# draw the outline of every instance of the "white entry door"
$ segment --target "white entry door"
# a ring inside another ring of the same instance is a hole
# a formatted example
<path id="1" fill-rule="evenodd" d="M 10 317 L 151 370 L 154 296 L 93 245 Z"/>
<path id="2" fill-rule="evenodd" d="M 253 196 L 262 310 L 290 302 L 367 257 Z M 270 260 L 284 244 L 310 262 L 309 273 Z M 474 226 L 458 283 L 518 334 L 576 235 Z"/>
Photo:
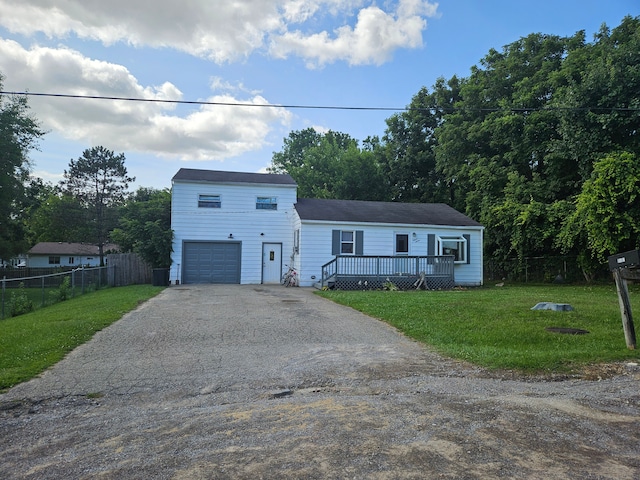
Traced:
<path id="1" fill-rule="evenodd" d="M 282 272 L 282 244 L 270 243 L 264 243 L 263 246 L 262 258 L 263 262 L 262 273 L 262 284 L 269 284 L 280 283 Z"/>

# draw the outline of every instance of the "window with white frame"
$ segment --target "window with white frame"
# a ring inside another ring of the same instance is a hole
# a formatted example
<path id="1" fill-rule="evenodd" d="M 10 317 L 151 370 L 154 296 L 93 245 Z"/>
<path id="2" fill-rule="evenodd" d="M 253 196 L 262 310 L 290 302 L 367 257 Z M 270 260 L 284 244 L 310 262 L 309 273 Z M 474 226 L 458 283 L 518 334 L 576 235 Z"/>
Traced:
<path id="1" fill-rule="evenodd" d="M 396 233 L 395 236 L 395 255 L 408 255 L 409 251 L 409 235 L 404 233 Z"/>
<path id="2" fill-rule="evenodd" d="M 340 254 L 354 254 L 355 250 L 355 236 L 354 231 L 341 231 Z"/>
<path id="3" fill-rule="evenodd" d="M 68 257 L 68 264 L 73 265 L 75 262 L 75 258 L 73 256 L 69 256 L 71 257 Z"/>
<path id="4" fill-rule="evenodd" d="M 221 208 L 221 199 L 220 195 L 200 194 L 198 196 L 198 208 Z"/>
<path id="5" fill-rule="evenodd" d="M 438 255 L 453 255 L 455 263 L 466 263 L 467 241 L 463 236 L 437 236 L 437 247 Z"/>
<path id="6" fill-rule="evenodd" d="M 256 202 L 256 209 L 261 210 L 277 210 L 277 197 L 257 197 Z"/>

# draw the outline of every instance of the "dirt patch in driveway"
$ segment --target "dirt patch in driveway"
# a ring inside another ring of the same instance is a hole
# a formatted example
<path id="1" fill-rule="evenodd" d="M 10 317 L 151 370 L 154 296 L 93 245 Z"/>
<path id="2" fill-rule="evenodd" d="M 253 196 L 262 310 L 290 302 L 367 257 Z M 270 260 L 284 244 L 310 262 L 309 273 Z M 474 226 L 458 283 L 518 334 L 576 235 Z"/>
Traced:
<path id="1" fill-rule="evenodd" d="M 0 478 L 379 478 L 595 478 L 640 479 L 640 368 L 623 364 L 608 367 L 600 380 L 519 378 L 505 372 L 499 375 L 439 356 L 382 323 L 313 295 L 310 291 L 263 287 L 188 287 L 169 290 L 101 333 L 43 376 L 0 396 Z"/>

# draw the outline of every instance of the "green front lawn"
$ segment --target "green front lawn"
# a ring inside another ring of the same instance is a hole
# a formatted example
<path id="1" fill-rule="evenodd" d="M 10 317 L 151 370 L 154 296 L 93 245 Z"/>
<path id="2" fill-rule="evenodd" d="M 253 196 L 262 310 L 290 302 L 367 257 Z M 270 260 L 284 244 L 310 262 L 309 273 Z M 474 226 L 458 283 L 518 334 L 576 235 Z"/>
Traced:
<path id="1" fill-rule="evenodd" d="M 143 302 L 159 293 L 164 288 L 148 285 L 133 285 L 133 286 L 109 288 L 93 292 L 22 315 L 0 321 L 0 391 L 33 377 L 60 360 L 69 352 L 92 337 L 95 333 L 116 321 Z"/>
<path id="2" fill-rule="evenodd" d="M 640 357 L 640 350 L 629 350 L 626 346 L 615 286 L 567 286 L 547 285 L 541 286 L 507 285 L 503 287 L 485 287 L 446 291 L 323 291 L 320 295 L 387 322 L 408 336 L 431 346 L 443 354 L 490 368 L 501 369 L 513 369 L 531 372 L 569 372 L 587 364 L 628 360 L 637 362 Z M 539 302 L 570 303 L 575 310 L 567 312 L 530 309 Z M 590 331 L 583 335 L 571 335 L 548 332 L 545 327 L 568 327 Z M 630 288 L 632 308 L 640 316 L 640 289 L 633 284 Z"/>

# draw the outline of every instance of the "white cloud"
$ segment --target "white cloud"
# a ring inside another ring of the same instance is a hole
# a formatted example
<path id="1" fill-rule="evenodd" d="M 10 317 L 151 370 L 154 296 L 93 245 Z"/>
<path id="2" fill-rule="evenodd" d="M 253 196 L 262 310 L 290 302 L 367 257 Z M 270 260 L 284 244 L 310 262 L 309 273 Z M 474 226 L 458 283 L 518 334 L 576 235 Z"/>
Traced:
<path id="1" fill-rule="evenodd" d="M 286 32 L 281 36 L 273 38 L 270 50 L 275 57 L 285 58 L 290 55 L 296 55 L 306 59 L 308 67 L 312 68 L 341 60 L 347 61 L 351 65 L 375 64 L 380 65 L 390 60 L 394 51 L 400 48 L 417 48 L 422 46 L 422 33 L 426 26 L 426 20 L 422 17 L 436 15 L 437 5 L 420 0 L 400 0 L 396 12 L 388 13 L 376 6 L 371 6 L 360 10 L 354 27 L 342 26 L 336 29 L 332 35 L 325 31 L 316 34 L 308 35 L 300 31 Z"/>
<path id="2" fill-rule="evenodd" d="M 167 157 L 177 157 L 187 160 L 221 160 L 263 147 L 268 134 L 275 125 L 288 124 L 291 113 L 281 108 L 259 107 L 239 107 L 206 105 L 186 107 L 168 103 L 35 97 L 30 97 L 29 103 L 36 117 L 46 129 L 53 130 L 68 139 L 83 141 L 90 145 L 102 145 L 112 150 L 145 152 Z M 176 86 L 167 82 L 157 86 L 144 86 L 123 66 L 87 58 L 77 51 L 65 48 L 52 49 L 35 46 L 28 50 L 12 40 L 0 40 L 0 62 L 4 71 L 12 73 L 4 80 L 4 90 L 12 91 L 51 92 L 64 94 L 106 96 L 162 100 L 181 100 L 183 95 Z M 245 99 L 239 99 L 229 94 L 218 94 L 205 99 L 209 102 L 267 105 L 269 101 L 255 93 Z"/>
<path id="3" fill-rule="evenodd" d="M 58 0 L 0 0 L 0 11 L 12 13 L 0 16 L 0 24 L 12 32 L 30 35 L 40 31 L 51 38 L 63 38 L 70 35 L 102 42 L 107 45 L 122 42 L 137 46 L 167 47 L 220 63 L 245 59 L 256 50 L 265 51 L 277 57 L 296 55 L 305 59 L 309 65 L 322 65 L 340 60 L 355 64 L 380 64 L 390 59 L 393 51 L 399 48 L 416 48 L 422 46 L 422 33 L 426 26 L 425 18 L 436 15 L 437 5 L 429 0 L 401 0 L 381 3 L 392 6 L 386 11 L 372 0 L 247 0 L 232 2 L 201 0 L 157 0 L 152 3 L 127 0 L 69 0 L 62 2 Z M 329 16 L 331 25 L 329 34 L 324 22 Z M 347 24 L 352 17 L 357 19 L 354 27 Z"/>

